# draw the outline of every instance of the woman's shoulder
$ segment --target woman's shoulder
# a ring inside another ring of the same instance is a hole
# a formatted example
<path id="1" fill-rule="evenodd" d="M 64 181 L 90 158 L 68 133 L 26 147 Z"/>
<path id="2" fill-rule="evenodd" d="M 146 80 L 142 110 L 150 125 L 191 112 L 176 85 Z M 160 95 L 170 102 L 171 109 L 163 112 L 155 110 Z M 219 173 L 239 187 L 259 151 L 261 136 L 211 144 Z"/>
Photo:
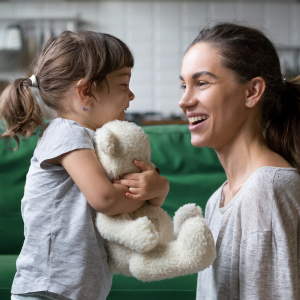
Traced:
<path id="1" fill-rule="evenodd" d="M 245 184 L 245 188 L 246 192 L 251 192 L 252 195 L 257 195 L 267 193 L 265 196 L 271 196 L 272 199 L 277 193 L 281 191 L 285 191 L 289 190 L 290 192 L 299 191 L 300 181 L 300 176 L 296 168 L 286 168 L 266 166 L 257 170 L 250 176 L 248 180 Z"/>
<path id="2" fill-rule="evenodd" d="M 244 228 L 244 233 L 252 231 L 271 231 L 278 218 L 280 219 L 288 217 L 287 211 L 287 207 L 291 208 L 292 206 L 299 216 L 300 200 L 300 176 L 296 169 L 292 168 L 264 167 L 255 171 L 245 184 L 239 198 L 237 208 L 241 215 L 242 225 Z"/>

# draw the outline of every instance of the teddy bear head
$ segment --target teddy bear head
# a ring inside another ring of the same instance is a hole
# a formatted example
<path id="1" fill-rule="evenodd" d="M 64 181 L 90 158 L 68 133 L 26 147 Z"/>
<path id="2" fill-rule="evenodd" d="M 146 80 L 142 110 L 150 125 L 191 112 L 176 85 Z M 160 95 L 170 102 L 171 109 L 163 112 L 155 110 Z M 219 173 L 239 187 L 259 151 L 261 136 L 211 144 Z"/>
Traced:
<path id="1" fill-rule="evenodd" d="M 143 161 L 152 166 L 155 167 L 151 162 L 151 150 L 149 140 L 142 128 L 131 122 L 115 120 L 107 123 L 97 130 L 95 134 L 96 148 L 97 156 L 107 175 L 110 180 L 117 179 L 122 175 L 128 173 L 136 173 L 141 172 L 140 168 L 134 165 L 133 161 L 138 160 Z"/>

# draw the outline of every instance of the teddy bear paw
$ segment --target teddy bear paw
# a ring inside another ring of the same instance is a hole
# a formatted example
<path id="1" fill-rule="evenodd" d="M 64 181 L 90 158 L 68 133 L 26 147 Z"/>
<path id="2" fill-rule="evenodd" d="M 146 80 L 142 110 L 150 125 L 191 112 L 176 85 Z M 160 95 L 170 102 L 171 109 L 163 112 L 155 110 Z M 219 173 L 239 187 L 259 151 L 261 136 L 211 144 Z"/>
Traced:
<path id="1" fill-rule="evenodd" d="M 174 229 L 174 233 L 176 237 L 177 237 L 181 227 L 184 222 L 188 219 L 193 218 L 198 216 L 202 218 L 203 218 L 202 211 L 201 207 L 200 207 L 193 203 L 188 203 L 190 204 L 185 204 L 185 205 L 181 207 L 177 210 L 173 219 Z"/>

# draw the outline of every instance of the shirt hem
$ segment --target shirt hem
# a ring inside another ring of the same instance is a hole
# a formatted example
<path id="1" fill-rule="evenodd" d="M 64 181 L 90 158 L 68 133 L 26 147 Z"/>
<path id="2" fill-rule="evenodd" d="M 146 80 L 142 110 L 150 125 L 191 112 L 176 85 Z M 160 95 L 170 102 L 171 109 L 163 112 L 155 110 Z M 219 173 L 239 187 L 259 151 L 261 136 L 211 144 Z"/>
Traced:
<path id="1" fill-rule="evenodd" d="M 99 294 L 100 298 L 93 298 L 93 296 L 88 296 L 81 293 L 76 290 L 77 289 L 73 290 L 68 289 L 64 286 L 60 286 L 59 284 L 51 284 L 43 282 L 38 282 L 40 283 L 18 284 L 13 284 L 11 291 L 12 294 L 20 294 L 38 292 L 45 291 L 57 294 L 64 297 L 68 298 L 72 300 L 92 300 L 90 299 L 105 300 L 110 292 L 110 288 L 107 292 L 104 286 L 103 289 Z"/>

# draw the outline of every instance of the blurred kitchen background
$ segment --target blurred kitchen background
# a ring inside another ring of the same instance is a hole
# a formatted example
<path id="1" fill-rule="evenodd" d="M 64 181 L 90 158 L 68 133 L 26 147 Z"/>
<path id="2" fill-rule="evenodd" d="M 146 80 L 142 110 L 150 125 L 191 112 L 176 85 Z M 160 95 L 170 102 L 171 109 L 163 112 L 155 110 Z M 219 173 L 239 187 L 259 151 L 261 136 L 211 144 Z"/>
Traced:
<path id="1" fill-rule="evenodd" d="M 125 41 L 135 55 L 135 66 L 132 73 L 131 88 L 136 97 L 128 110 L 128 119 L 143 125 L 156 124 L 185 123 L 186 121 L 178 105 L 181 95 L 179 78 L 182 59 L 187 48 L 202 27 L 216 21 L 236 21 L 262 29 L 275 44 L 279 53 L 284 75 L 291 77 L 300 73 L 300 1 L 293 0 L 245 1 L 247 0 L 225 1 L 117 1 L 50 1 L 46 0 L 32 1 L 16 0 L 6 1 L 0 0 L 0 93 L 8 83 L 15 78 L 32 76 L 29 67 L 36 52 L 40 51 L 41 45 L 51 37 L 59 34 L 65 30 L 85 29 L 109 33 Z M 45 109 L 46 118 L 52 118 L 56 115 L 49 109 Z"/>

